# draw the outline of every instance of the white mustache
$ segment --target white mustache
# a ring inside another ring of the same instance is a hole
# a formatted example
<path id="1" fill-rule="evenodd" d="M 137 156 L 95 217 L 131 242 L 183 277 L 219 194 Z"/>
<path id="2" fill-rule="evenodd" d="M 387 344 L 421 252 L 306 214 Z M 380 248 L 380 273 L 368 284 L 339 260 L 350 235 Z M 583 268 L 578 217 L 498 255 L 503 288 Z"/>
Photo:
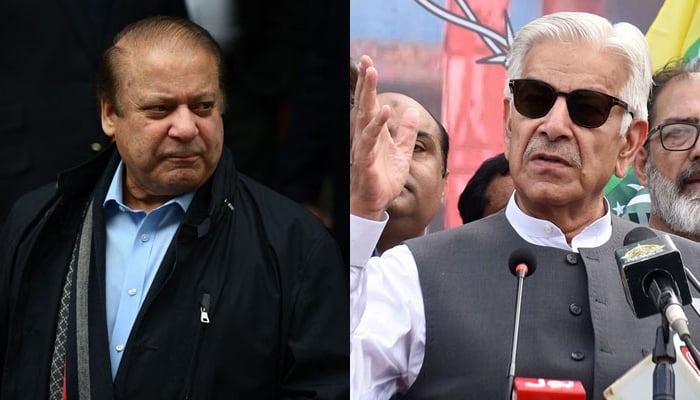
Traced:
<path id="1" fill-rule="evenodd" d="M 570 142 L 560 142 L 562 141 L 553 142 L 543 139 L 539 136 L 533 136 L 533 138 L 529 141 L 524 153 L 523 158 L 526 160 L 530 158 L 534 153 L 543 152 L 552 153 L 567 161 L 572 166 L 578 169 L 582 169 L 582 163 L 580 153 L 575 145 Z"/>

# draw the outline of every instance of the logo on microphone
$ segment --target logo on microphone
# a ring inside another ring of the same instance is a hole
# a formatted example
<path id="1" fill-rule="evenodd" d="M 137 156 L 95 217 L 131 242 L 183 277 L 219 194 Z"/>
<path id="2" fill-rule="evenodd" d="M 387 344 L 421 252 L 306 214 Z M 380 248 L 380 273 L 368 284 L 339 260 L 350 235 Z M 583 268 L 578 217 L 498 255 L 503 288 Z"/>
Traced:
<path id="1" fill-rule="evenodd" d="M 516 377 L 514 384 L 514 390 L 512 398 L 520 400 L 557 399 L 582 400 L 586 400 L 586 391 L 581 381 L 573 380 L 561 380 L 537 378 L 530 378 Z"/>
<path id="2" fill-rule="evenodd" d="M 531 381 L 524 381 L 525 387 L 532 388 L 543 388 L 548 387 L 554 389 L 575 389 L 575 382 L 571 380 L 558 380 L 538 378 L 536 382 Z"/>
<path id="3" fill-rule="evenodd" d="M 628 263 L 637 260 L 655 255 L 665 250 L 665 246 L 662 244 L 641 244 L 636 246 L 628 251 L 620 258 Z"/>

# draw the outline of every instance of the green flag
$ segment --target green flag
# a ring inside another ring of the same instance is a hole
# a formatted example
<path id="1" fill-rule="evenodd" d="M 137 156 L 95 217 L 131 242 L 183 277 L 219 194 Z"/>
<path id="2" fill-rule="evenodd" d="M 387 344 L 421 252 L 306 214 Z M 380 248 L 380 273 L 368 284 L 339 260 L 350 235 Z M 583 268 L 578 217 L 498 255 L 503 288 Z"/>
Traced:
<path id="1" fill-rule="evenodd" d="M 640 184 L 632 167 L 630 167 L 626 175 L 622 178 L 612 177 L 605 188 L 605 195 L 610 205 L 612 213 L 621 217 L 643 225 L 648 225 L 650 210 L 650 197 L 648 189 Z"/>

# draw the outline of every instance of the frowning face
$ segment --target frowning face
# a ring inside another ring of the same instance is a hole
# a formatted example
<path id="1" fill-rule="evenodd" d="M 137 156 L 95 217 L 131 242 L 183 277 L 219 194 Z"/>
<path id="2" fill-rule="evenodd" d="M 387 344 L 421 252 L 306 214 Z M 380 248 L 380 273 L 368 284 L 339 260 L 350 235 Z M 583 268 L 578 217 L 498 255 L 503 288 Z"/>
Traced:
<path id="1" fill-rule="evenodd" d="M 102 103 L 102 123 L 104 132 L 113 139 L 126 166 L 125 187 L 125 201 L 135 201 L 134 205 L 147 209 L 171 197 L 196 190 L 212 175 L 220 159 L 223 143 L 223 124 L 221 116 L 222 99 L 219 87 L 217 68 L 213 56 L 202 48 L 142 47 L 135 45 L 127 46 L 123 64 L 118 72 L 121 82 L 118 97 L 121 107 L 120 113 L 111 105 Z"/>

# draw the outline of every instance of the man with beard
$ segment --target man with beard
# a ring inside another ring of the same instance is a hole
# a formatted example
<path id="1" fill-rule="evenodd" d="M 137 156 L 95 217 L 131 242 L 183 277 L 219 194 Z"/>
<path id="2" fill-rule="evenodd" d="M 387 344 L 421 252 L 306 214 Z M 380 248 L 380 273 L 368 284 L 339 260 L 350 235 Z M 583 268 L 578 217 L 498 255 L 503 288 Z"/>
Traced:
<path id="1" fill-rule="evenodd" d="M 445 129 L 429 111 L 414 99 L 404 94 L 392 92 L 385 92 L 377 95 L 377 103 L 388 105 L 390 112 L 387 124 L 389 132 L 393 135 L 398 132 L 401 116 L 410 106 L 418 111 L 418 131 L 411 159 L 408 177 L 399 196 L 394 199 L 387 209 L 390 219 L 383 231 L 376 245 L 376 253 L 380 254 L 406 240 L 424 235 L 429 224 L 437 214 L 444 199 L 448 178 L 447 160 L 449 148 L 449 138 Z M 351 117 L 351 133 L 353 124 Z"/>
<path id="2" fill-rule="evenodd" d="M 652 81 L 650 57 L 644 35 L 628 23 L 611 24 L 606 18 L 587 13 L 562 12 L 543 16 L 524 26 L 515 37 L 508 53 L 503 106 L 505 151 L 515 190 L 505 210 L 473 222 L 406 241 L 376 257 L 370 256 L 388 220 L 387 208 L 405 190 L 420 116 L 416 108 L 406 108 L 394 133 L 390 133 L 386 125 L 391 109 L 376 102 L 377 72 L 368 56 L 362 57 L 355 98 L 356 118 L 350 157 L 350 265 L 351 398 L 390 398 L 399 392 L 405 399 L 500 399 L 511 397 L 507 378 L 517 281 L 508 269 L 510 255 L 523 250 L 536 258 L 537 272 L 527 280 L 521 314 L 516 376 L 581 381 L 590 400 L 602 400 L 606 388 L 653 350 L 659 318 L 637 319 L 628 305 L 613 251 L 623 246 L 625 236 L 638 225 L 613 215 L 603 191 L 612 173 L 622 178 L 647 136 L 647 100 Z M 695 242 L 671 235 L 683 258 L 691 260 L 700 256 L 700 246 Z M 700 331 L 700 317 L 686 311 L 692 333 Z M 686 263 L 697 275 L 700 267 Z"/>
<path id="3" fill-rule="evenodd" d="M 670 62 L 653 75 L 654 82 L 648 107 L 650 126 L 654 127 L 649 130 L 648 139 L 638 154 L 634 164 L 636 173 L 640 182 L 649 188 L 651 201 L 650 227 L 682 236 L 700 242 L 700 148 L 697 144 L 700 130 L 700 98 L 696 95 L 700 89 L 700 65 L 697 61 L 691 62 L 685 59 L 678 59 Z"/>

